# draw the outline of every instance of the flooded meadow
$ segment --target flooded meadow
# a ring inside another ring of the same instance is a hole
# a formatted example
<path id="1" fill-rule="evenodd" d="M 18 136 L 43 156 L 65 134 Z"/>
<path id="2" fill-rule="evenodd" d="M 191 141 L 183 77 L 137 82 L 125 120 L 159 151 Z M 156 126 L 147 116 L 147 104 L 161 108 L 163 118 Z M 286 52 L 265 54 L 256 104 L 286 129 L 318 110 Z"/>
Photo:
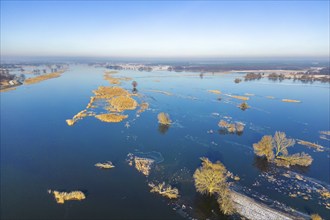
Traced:
<path id="1" fill-rule="evenodd" d="M 311 214 L 317 213 L 325 219 L 330 219 L 330 143 L 329 122 L 330 88 L 328 83 L 317 82 L 309 83 L 289 79 L 279 80 L 260 79 L 244 81 L 244 73 L 209 73 L 201 74 L 196 72 L 113 70 L 81 64 L 72 64 L 63 73 L 35 82 L 27 83 L 12 90 L 1 93 L 1 218 L 9 219 L 240 219 L 244 214 L 244 201 L 240 195 L 278 211 L 302 219 L 308 219 Z M 197 169 L 201 172 L 215 172 L 225 181 L 219 183 L 221 188 L 204 188 L 196 183 L 202 178 Z M 223 205 L 230 196 L 228 192 L 233 192 L 233 205 L 237 210 L 233 212 Z M 270 146 L 281 145 L 278 149 L 261 149 L 255 144 L 268 142 Z"/>

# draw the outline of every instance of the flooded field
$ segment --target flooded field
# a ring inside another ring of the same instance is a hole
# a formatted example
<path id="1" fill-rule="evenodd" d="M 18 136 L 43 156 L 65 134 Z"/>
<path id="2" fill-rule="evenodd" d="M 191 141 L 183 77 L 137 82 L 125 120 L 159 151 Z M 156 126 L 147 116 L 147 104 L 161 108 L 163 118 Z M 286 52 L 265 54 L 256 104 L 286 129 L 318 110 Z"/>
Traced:
<path id="1" fill-rule="evenodd" d="M 225 168 L 228 189 L 246 196 L 269 207 L 307 219 L 309 215 L 317 213 L 327 220 L 330 215 L 330 149 L 329 122 L 330 88 L 328 83 L 306 83 L 290 80 L 276 81 L 265 78 L 244 82 L 244 73 L 215 74 L 209 73 L 202 76 L 198 73 L 186 72 L 154 71 L 150 72 L 123 70 L 117 72 L 80 64 L 70 66 L 66 71 L 58 76 L 29 85 L 25 84 L 13 90 L 1 93 L 1 218 L 8 219 L 189 219 L 239 219 L 239 215 L 227 216 L 220 211 L 216 194 L 209 196 L 196 192 L 194 176 L 195 171 L 202 166 L 201 158 L 207 158 L 211 164 L 219 160 Z M 256 154 L 254 146 L 265 136 L 270 136 L 276 141 L 276 131 L 284 132 L 289 146 L 287 150 L 278 151 Z M 294 155 L 296 159 L 304 156 L 307 165 L 285 160 Z M 243 80 L 235 84 L 236 78 Z"/>

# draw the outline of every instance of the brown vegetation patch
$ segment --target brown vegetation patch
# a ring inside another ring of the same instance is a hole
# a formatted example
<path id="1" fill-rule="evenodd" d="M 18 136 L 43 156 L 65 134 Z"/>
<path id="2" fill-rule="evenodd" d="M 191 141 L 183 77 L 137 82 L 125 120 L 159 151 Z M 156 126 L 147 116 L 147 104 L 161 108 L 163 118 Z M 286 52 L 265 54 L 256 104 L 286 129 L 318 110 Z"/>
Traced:
<path id="1" fill-rule="evenodd" d="M 57 203 L 62 204 L 66 201 L 71 200 L 82 200 L 86 198 L 85 194 L 83 192 L 79 191 L 65 192 L 54 191 L 52 192 L 55 198 Z M 51 194 L 51 191 L 50 192 Z"/>
<path id="2" fill-rule="evenodd" d="M 108 74 L 115 74 L 119 72 L 117 71 L 106 71 L 103 73 Z"/>
<path id="3" fill-rule="evenodd" d="M 288 167 L 297 165 L 302 166 L 310 166 L 313 160 L 311 156 L 303 152 L 304 153 L 297 153 L 292 155 L 282 156 L 277 156 L 274 160 L 274 161 L 277 166 L 281 166 Z"/>
<path id="4" fill-rule="evenodd" d="M 261 140 L 257 143 L 253 144 L 255 154 L 262 157 L 266 157 L 269 162 L 274 162 L 277 166 L 281 166 L 288 167 L 297 165 L 302 166 L 310 166 L 313 160 L 311 156 L 303 152 L 294 154 L 289 156 L 287 149 L 295 144 L 295 141 L 292 139 L 287 139 L 285 132 L 276 132 L 273 138 L 269 135 L 263 136 Z"/>
<path id="5" fill-rule="evenodd" d="M 163 112 L 159 113 L 157 117 L 158 117 L 158 120 L 159 124 L 168 125 L 172 124 L 171 123 L 171 121 L 168 114 Z"/>
<path id="6" fill-rule="evenodd" d="M 330 192 L 328 190 L 324 189 L 324 190 L 319 191 L 320 195 L 325 199 L 330 199 Z"/>
<path id="7" fill-rule="evenodd" d="M 242 103 L 238 106 L 241 110 L 245 111 L 247 109 L 251 107 L 245 102 L 244 102 Z"/>
<path id="8" fill-rule="evenodd" d="M 102 169 L 110 169 L 115 167 L 112 163 L 111 161 L 107 161 L 109 162 L 101 163 L 96 163 L 95 166 Z"/>
<path id="9" fill-rule="evenodd" d="M 115 78 L 111 76 L 106 74 L 104 77 L 105 81 L 106 80 L 111 84 L 120 84 L 120 80 L 117 78 Z"/>
<path id="10" fill-rule="evenodd" d="M 127 118 L 128 117 L 127 115 L 123 115 L 110 113 L 108 114 L 104 114 L 96 115 L 95 117 L 100 120 L 104 122 L 116 122 L 114 123 L 120 122 Z"/>
<path id="11" fill-rule="evenodd" d="M 300 100 L 286 99 L 282 99 L 282 102 L 286 102 L 295 103 L 300 103 L 301 101 Z"/>
<path id="12" fill-rule="evenodd" d="M 136 101 L 129 96 L 118 96 L 113 98 L 109 101 L 109 102 L 112 107 L 118 112 L 121 112 L 125 110 L 132 110 L 136 109 L 137 105 L 138 105 Z"/>
<path id="13" fill-rule="evenodd" d="M 149 103 L 145 102 L 144 102 L 140 104 L 140 109 L 136 112 L 139 114 L 145 111 L 149 108 Z"/>
<path id="14" fill-rule="evenodd" d="M 249 100 L 249 97 L 243 96 L 234 95 L 230 95 L 226 94 L 226 96 L 233 98 L 242 100 L 246 101 Z"/>
<path id="15" fill-rule="evenodd" d="M 138 171 L 142 173 L 146 176 L 148 176 L 150 173 L 151 167 L 154 162 L 154 160 L 153 159 L 137 157 L 135 155 L 134 159 L 135 167 Z"/>
<path id="16" fill-rule="evenodd" d="M 74 125 L 77 121 L 82 119 L 87 116 L 88 116 L 87 111 L 88 110 L 83 110 L 81 111 L 75 115 L 72 119 L 68 119 L 67 118 L 66 123 L 70 126 Z"/>
<path id="17" fill-rule="evenodd" d="M 94 98 L 99 99 L 109 99 L 116 96 L 122 96 L 120 95 L 126 96 L 124 95 L 129 95 L 129 92 L 126 90 L 120 87 L 111 87 L 101 86 L 97 88 L 99 89 L 93 91 L 96 97 Z"/>
<path id="18" fill-rule="evenodd" d="M 301 145 L 307 146 L 308 147 L 313 148 L 320 152 L 323 152 L 324 151 L 324 147 L 318 144 L 302 140 L 297 139 L 297 143 Z"/>
<path id="19" fill-rule="evenodd" d="M 217 90 L 206 90 L 209 92 L 215 94 L 221 94 L 221 91 Z"/>
<path id="20" fill-rule="evenodd" d="M 322 217 L 320 215 L 316 214 L 313 214 L 310 216 L 311 220 L 322 220 Z"/>
<path id="21" fill-rule="evenodd" d="M 330 136 L 330 131 L 320 131 L 319 133 L 321 134 Z"/>
<path id="22" fill-rule="evenodd" d="M 87 106 L 86 108 L 92 108 L 93 106 L 94 100 L 95 102 L 95 97 L 90 97 L 90 101 Z"/>
<path id="23" fill-rule="evenodd" d="M 0 92 L 6 92 L 14 90 L 16 90 L 16 87 L 8 87 L 10 88 L 0 89 Z"/>
<path id="24" fill-rule="evenodd" d="M 120 122 L 128 117 L 127 115 L 116 114 L 126 110 L 134 110 L 139 104 L 132 98 L 133 94 L 131 94 L 126 90 L 120 87 L 113 87 L 101 86 L 92 92 L 96 95 L 91 97 L 90 96 L 90 100 L 85 109 L 95 108 L 100 106 L 101 103 L 106 105 L 102 107 L 110 113 L 101 114 L 97 115 L 93 112 L 87 112 L 87 109 L 80 112 L 71 119 L 66 120 L 67 124 L 71 126 L 72 125 L 77 122 L 77 120 L 81 119 L 87 116 L 94 116 L 98 119 L 104 122 Z M 93 105 L 96 101 L 98 105 Z"/>
<path id="25" fill-rule="evenodd" d="M 170 199 L 175 199 L 179 197 L 179 193 L 178 189 L 173 187 L 169 185 L 166 185 L 165 182 L 161 183 L 160 183 L 157 185 L 151 182 L 151 183 L 148 184 L 151 188 L 150 192 L 154 192 L 159 194 Z"/>
<path id="26" fill-rule="evenodd" d="M 46 80 L 54 78 L 60 77 L 63 72 L 53 72 L 55 73 L 46 74 L 38 76 L 31 78 L 26 79 L 24 82 L 24 83 L 30 85 L 28 84 L 33 84 Z"/>
<path id="27" fill-rule="evenodd" d="M 201 158 L 202 162 L 202 166 L 196 170 L 193 176 L 194 177 L 195 185 L 197 192 L 210 195 L 217 194 L 218 198 L 219 207 L 222 212 L 227 215 L 230 215 L 235 213 L 234 205 L 230 196 L 230 192 L 227 181 L 227 171 L 224 165 L 219 161 L 212 163 L 209 159 L 205 158 Z"/>
<path id="28" fill-rule="evenodd" d="M 238 133 L 238 134 L 243 132 L 244 130 L 244 124 L 240 122 L 230 123 L 227 122 L 223 120 L 220 120 L 218 124 L 219 127 L 224 128 L 230 133 L 236 133 L 234 132 Z"/>

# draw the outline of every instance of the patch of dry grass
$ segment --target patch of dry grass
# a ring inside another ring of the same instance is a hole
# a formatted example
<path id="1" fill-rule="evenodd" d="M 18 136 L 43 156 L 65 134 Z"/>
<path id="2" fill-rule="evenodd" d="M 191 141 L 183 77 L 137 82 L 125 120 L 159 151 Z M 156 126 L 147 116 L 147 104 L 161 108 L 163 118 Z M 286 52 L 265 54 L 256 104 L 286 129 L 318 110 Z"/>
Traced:
<path id="1" fill-rule="evenodd" d="M 224 128 L 230 133 L 234 133 L 237 132 L 238 134 L 243 132 L 244 130 L 245 125 L 242 123 L 241 122 L 229 123 L 223 120 L 220 120 L 218 124 L 219 127 Z"/>
<path id="2" fill-rule="evenodd" d="M 322 220 L 322 217 L 320 215 L 316 214 L 313 214 L 309 217 L 311 217 L 311 220 Z"/>
<path id="3" fill-rule="evenodd" d="M 79 191 L 65 192 L 54 191 L 52 192 L 55 198 L 57 203 L 62 204 L 64 204 L 65 201 L 72 200 L 82 200 L 86 198 L 85 194 L 83 192 Z"/>
<path id="4" fill-rule="evenodd" d="M 157 185 L 151 182 L 151 183 L 148 184 L 151 188 L 150 192 L 154 192 L 159 194 L 170 199 L 175 199 L 179 197 L 179 192 L 177 188 L 172 188 L 172 186 L 164 184 L 166 183 L 164 182 Z"/>
<path id="5" fill-rule="evenodd" d="M 168 114 L 163 112 L 159 113 L 157 117 L 158 117 L 158 122 L 161 124 L 166 125 L 170 125 L 171 123 L 171 121 Z"/>
<path id="6" fill-rule="evenodd" d="M 233 98 L 242 100 L 246 101 L 249 100 L 249 97 L 244 96 L 232 95 L 228 95 L 227 93 L 227 96 Z"/>
<path id="7" fill-rule="evenodd" d="M 90 100 L 90 101 L 87 106 L 86 108 L 92 108 L 93 106 L 94 100 L 95 102 L 95 97 L 91 97 Z"/>
<path id="8" fill-rule="evenodd" d="M 286 99 L 282 99 L 282 102 L 286 102 L 295 103 L 300 103 L 301 101 L 300 100 Z"/>
<path id="9" fill-rule="evenodd" d="M 111 84 L 120 84 L 120 80 L 117 78 L 115 78 L 110 75 L 105 75 L 104 78 L 106 80 Z"/>
<path id="10" fill-rule="evenodd" d="M 77 121 L 83 119 L 83 118 L 88 116 L 87 111 L 88 110 L 83 110 L 81 111 L 75 115 L 72 119 L 68 119 L 67 118 L 66 123 L 70 126 L 74 125 Z"/>
<path id="11" fill-rule="evenodd" d="M 318 133 L 325 135 L 329 135 L 330 137 L 330 131 L 321 131 Z"/>
<path id="12" fill-rule="evenodd" d="M 101 86 L 97 88 L 99 89 L 93 91 L 94 94 L 96 99 L 109 99 L 116 96 L 125 95 L 129 95 L 129 92 L 126 90 L 120 87 L 111 87 Z"/>
<path id="13" fill-rule="evenodd" d="M 119 96 L 112 98 L 109 102 L 112 107 L 118 112 L 121 112 L 125 110 L 132 110 L 136 109 L 137 105 L 138 105 L 136 101 L 132 98 L 129 96 Z"/>
<path id="14" fill-rule="evenodd" d="M 127 115 L 123 115 L 110 113 L 108 114 L 104 114 L 96 115 L 95 117 L 101 121 L 106 122 L 113 122 L 117 123 L 115 122 L 120 122 L 127 118 L 128 117 Z"/>
<path id="15" fill-rule="evenodd" d="M 209 92 L 215 94 L 221 94 L 221 91 L 217 90 L 206 90 Z"/>
<path id="16" fill-rule="evenodd" d="M 136 157 L 135 155 L 134 159 L 135 167 L 138 171 L 142 173 L 146 176 L 149 176 L 152 164 L 154 163 L 154 160 L 148 158 Z"/>
<path id="17" fill-rule="evenodd" d="M 30 85 L 28 84 L 33 84 L 43 81 L 54 78 L 60 77 L 63 72 L 53 72 L 55 73 L 51 73 L 38 76 L 31 78 L 26 79 L 24 82 L 24 83 Z"/>
<path id="18" fill-rule="evenodd" d="M 140 109 L 136 112 L 139 114 L 145 111 L 149 108 L 149 103 L 145 102 L 144 102 L 140 104 Z"/>
<path id="19" fill-rule="evenodd" d="M 302 140 L 297 139 L 297 143 L 301 145 L 307 146 L 308 147 L 313 148 L 320 152 L 324 151 L 324 147 L 318 144 Z"/>
<path id="20" fill-rule="evenodd" d="M 0 89 L 0 92 L 6 92 L 14 90 L 16 90 L 16 87 L 9 87 L 11 88 Z"/>
<path id="21" fill-rule="evenodd" d="M 101 163 L 96 163 L 95 166 L 102 169 L 110 169 L 115 167 L 112 163 L 111 161 L 107 161 L 109 162 Z"/>

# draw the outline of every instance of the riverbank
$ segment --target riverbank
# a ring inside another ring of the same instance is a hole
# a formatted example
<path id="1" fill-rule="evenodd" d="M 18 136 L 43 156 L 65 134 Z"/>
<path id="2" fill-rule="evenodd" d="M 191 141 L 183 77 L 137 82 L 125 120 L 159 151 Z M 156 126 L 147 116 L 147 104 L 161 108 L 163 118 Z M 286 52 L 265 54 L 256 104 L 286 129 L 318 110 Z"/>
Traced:
<path id="1" fill-rule="evenodd" d="M 308 219 L 302 216 L 294 216 L 271 208 L 266 205 L 259 202 L 242 194 L 232 191 L 231 193 L 231 197 L 234 203 L 237 212 L 242 216 L 249 219 L 258 220 L 280 220 L 278 219 L 285 220 L 301 220 Z"/>

